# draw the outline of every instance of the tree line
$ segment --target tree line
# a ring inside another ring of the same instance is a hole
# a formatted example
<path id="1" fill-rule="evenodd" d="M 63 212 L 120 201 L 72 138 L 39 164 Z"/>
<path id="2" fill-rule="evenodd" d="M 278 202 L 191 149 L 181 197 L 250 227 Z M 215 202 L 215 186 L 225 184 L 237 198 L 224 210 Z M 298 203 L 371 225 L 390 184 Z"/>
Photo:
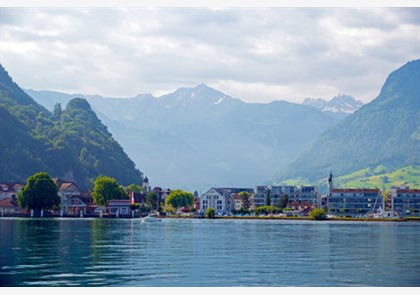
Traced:
<path id="1" fill-rule="evenodd" d="M 129 192 L 143 192 L 146 196 L 146 202 L 138 204 L 132 204 L 132 210 L 139 210 L 142 212 L 146 212 L 154 210 L 171 212 L 175 212 L 180 208 L 192 208 L 194 203 L 194 196 L 189 192 L 178 190 L 173 190 L 165 199 L 164 204 L 156 191 L 148 192 L 142 187 L 136 184 L 131 184 L 126 189 L 121 185 L 119 185 L 115 179 L 109 176 L 99 175 L 93 183 L 93 187 L 90 192 L 94 203 L 99 206 L 106 206 L 109 200 L 126 200 L 130 199 Z M 58 194 L 58 188 L 50 176 L 45 172 L 38 172 L 28 178 L 27 182 L 23 188 L 19 191 L 17 199 L 20 208 L 32 210 L 52 210 L 56 211 L 60 209 L 61 205 L 61 200 Z"/>

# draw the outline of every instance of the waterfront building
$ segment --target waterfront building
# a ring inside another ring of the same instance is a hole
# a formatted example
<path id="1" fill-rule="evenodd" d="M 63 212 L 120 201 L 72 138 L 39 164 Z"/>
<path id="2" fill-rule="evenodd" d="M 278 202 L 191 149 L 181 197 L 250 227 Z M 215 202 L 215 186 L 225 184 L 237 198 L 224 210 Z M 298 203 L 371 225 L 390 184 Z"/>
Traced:
<path id="1" fill-rule="evenodd" d="M 268 188 L 268 186 L 256 186 L 254 189 L 254 194 L 252 200 L 252 207 L 254 208 L 262 206 L 265 206 L 266 202 L 266 196 Z"/>
<path id="2" fill-rule="evenodd" d="M 111 217 L 130 217 L 131 215 L 131 210 L 130 203 L 131 205 L 131 200 L 109 200 L 108 202 L 107 209 L 108 215 Z"/>
<path id="3" fill-rule="evenodd" d="M 411 189 L 407 186 L 403 186 L 401 187 L 391 187 L 390 191 L 391 197 L 391 207 L 392 211 L 398 213 L 399 216 L 416 215 L 420 215 L 420 189 Z"/>
<path id="4" fill-rule="evenodd" d="M 73 195 L 65 198 L 64 204 L 62 201 L 62 215 L 74 215 L 78 216 L 83 215 L 91 215 L 96 214 L 95 211 L 97 209 L 97 205 L 93 201 L 92 196 L 88 192 L 78 195 Z"/>
<path id="5" fill-rule="evenodd" d="M 0 183 L 0 200 L 4 198 L 17 198 L 17 196 L 21 188 L 22 189 L 23 188 L 25 184 L 23 183 L 7 182 L 4 182 Z"/>
<path id="6" fill-rule="evenodd" d="M 233 199 L 231 194 L 229 193 L 230 191 L 223 188 L 211 188 L 205 193 L 201 196 L 200 200 L 200 204 L 201 212 L 205 212 L 209 208 L 213 208 L 217 213 L 222 214 L 231 212 L 233 208 Z"/>
<path id="7" fill-rule="evenodd" d="M 236 210 L 240 210 L 244 207 L 244 203 L 241 197 L 237 194 L 232 194 L 232 196 L 234 207 L 233 209 Z"/>
<path id="8" fill-rule="evenodd" d="M 311 212 L 316 206 L 315 204 L 309 201 L 293 201 L 288 203 L 287 210 L 284 210 L 285 215 L 288 216 L 298 215 L 301 216 L 308 216 L 309 212 Z"/>
<path id="9" fill-rule="evenodd" d="M 254 190 L 253 207 L 266 206 L 266 201 L 267 193 L 269 194 L 270 202 L 271 206 L 276 206 L 284 195 L 287 195 L 289 203 L 304 202 L 311 202 L 313 205 L 313 207 L 321 207 L 321 195 L 318 190 L 317 186 L 300 186 L 302 187 L 280 185 L 278 186 L 256 186 Z"/>
<path id="10" fill-rule="evenodd" d="M 77 197 L 82 193 L 77 185 L 77 184 L 71 181 L 63 180 L 59 178 L 52 178 L 53 182 L 57 185 L 58 193 L 59 198 L 60 196 L 61 202 L 61 208 L 62 214 L 77 214 L 81 211 L 86 214 L 86 205 Z"/>
<path id="11" fill-rule="evenodd" d="M 327 202 L 328 206 L 328 213 L 335 215 L 350 216 L 364 215 L 373 214 L 377 212 L 379 208 L 384 208 L 384 199 L 379 189 L 353 188 L 348 188 L 342 189 L 338 188 L 334 188 L 331 192 Z"/>
<path id="12" fill-rule="evenodd" d="M 11 197 L 8 196 L 1 199 L 0 200 L 0 216 L 4 216 L 4 214 L 14 214 L 22 212 L 17 202 L 17 200 L 15 196 Z"/>
<path id="13" fill-rule="evenodd" d="M 289 202 L 297 202 L 306 203 L 308 202 L 312 204 L 311 207 L 314 207 L 321 208 L 322 204 L 321 194 L 319 192 L 317 187 L 315 186 L 302 186 L 296 189 L 295 190 L 295 194 L 290 196 L 289 198 Z"/>

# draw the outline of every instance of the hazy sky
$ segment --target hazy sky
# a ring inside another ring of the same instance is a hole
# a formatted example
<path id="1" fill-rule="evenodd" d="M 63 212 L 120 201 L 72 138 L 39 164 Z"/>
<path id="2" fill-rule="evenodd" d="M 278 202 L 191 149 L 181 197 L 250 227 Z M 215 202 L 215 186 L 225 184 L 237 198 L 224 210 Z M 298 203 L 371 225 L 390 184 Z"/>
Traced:
<path id="1" fill-rule="evenodd" d="M 132 97 L 141 93 L 151 93 L 157 96 L 171 92 L 180 87 L 191 87 L 204 83 L 231 96 L 250 102 L 268 102 L 274 100 L 286 100 L 299 103 L 306 97 L 320 97 L 329 99 L 338 94 L 349 94 L 366 103 L 375 98 L 389 73 L 411 60 L 420 58 L 420 8 L 330 8 L 326 7 L 308 8 L 301 7 L 271 8 L 168 8 L 42 8 L 8 7 L 0 9 L 0 61 L 12 77 L 21 87 L 39 90 L 54 90 L 72 93 L 97 94 L 109 97 Z"/>

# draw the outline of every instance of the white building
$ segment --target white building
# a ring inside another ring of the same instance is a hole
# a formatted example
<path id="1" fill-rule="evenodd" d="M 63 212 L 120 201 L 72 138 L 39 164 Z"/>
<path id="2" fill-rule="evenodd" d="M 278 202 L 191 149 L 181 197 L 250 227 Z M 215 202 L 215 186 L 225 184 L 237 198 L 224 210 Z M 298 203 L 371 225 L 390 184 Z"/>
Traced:
<path id="1" fill-rule="evenodd" d="M 278 186 L 256 186 L 254 190 L 253 204 L 254 208 L 267 205 L 266 204 L 267 193 L 270 199 L 270 203 L 272 206 L 276 206 L 283 196 L 287 194 L 288 202 L 310 202 L 317 207 L 321 207 L 321 195 L 318 190 L 317 186 L 303 186 L 299 187 L 293 186 L 280 185 Z"/>
<path id="2" fill-rule="evenodd" d="M 200 197 L 200 204 L 201 212 L 205 212 L 209 208 L 213 208 L 216 212 L 221 214 L 226 213 L 230 213 L 233 209 L 233 199 L 231 194 L 224 189 L 220 188 L 211 188 L 205 193 Z"/>

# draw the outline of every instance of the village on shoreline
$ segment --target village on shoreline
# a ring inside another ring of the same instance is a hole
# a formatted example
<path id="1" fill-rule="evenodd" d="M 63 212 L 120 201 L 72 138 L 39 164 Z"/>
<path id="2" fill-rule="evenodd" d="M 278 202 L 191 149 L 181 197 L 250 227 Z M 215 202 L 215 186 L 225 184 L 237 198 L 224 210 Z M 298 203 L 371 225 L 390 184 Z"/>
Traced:
<path id="1" fill-rule="evenodd" d="M 26 185 L 22 183 L 14 183 L 0 182 L 0 217 L 58 217 L 81 218 L 142 218 L 153 212 L 161 218 L 199 218 L 232 219 L 283 220 L 309 220 L 390 221 L 420 221 L 420 189 L 411 189 L 407 186 L 394 186 L 385 194 L 378 189 L 362 188 L 334 188 L 332 176 L 330 173 L 329 184 L 329 193 L 322 196 L 316 186 L 288 186 L 284 185 L 260 186 L 253 188 L 211 188 L 200 196 L 195 192 L 193 196 L 189 193 L 193 199 L 192 205 L 177 206 L 177 208 L 169 207 L 166 201 L 172 190 L 158 187 L 151 188 L 147 176 L 145 177 L 140 191 L 135 192 L 125 187 L 130 199 L 122 199 L 108 200 L 105 206 L 99 206 L 94 203 L 91 193 L 81 191 L 75 182 L 55 178 L 51 178 L 57 186 L 61 202 L 59 210 L 30 210 L 20 208 L 17 199 L 18 192 Z M 212 210 L 211 216 L 207 213 Z"/>

